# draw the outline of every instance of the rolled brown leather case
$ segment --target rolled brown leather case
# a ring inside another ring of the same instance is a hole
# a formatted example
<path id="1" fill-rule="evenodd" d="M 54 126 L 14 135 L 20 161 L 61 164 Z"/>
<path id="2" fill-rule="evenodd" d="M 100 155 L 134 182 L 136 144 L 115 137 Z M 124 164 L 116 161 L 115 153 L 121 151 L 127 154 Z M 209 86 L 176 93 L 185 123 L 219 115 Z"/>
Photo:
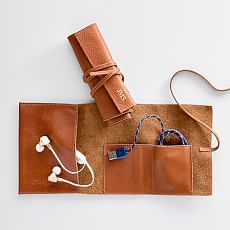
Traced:
<path id="1" fill-rule="evenodd" d="M 102 117 L 103 121 L 111 125 L 118 123 L 127 119 L 131 118 L 131 110 L 135 104 L 133 99 L 124 84 L 124 78 L 117 65 L 114 61 L 98 28 L 96 24 L 93 24 L 69 36 L 68 39 L 71 45 L 81 67 L 84 73 L 83 77 L 84 81 L 88 84 L 91 90 L 91 96 L 95 99 L 97 107 Z"/>

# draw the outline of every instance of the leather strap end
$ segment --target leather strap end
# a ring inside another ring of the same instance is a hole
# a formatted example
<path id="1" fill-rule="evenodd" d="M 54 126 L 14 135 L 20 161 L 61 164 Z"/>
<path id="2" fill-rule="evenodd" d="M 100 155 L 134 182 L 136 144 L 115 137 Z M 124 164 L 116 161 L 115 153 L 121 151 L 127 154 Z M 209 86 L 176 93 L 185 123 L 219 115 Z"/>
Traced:
<path id="1" fill-rule="evenodd" d="M 212 152 L 212 148 L 206 147 L 200 147 L 199 150 L 199 152 Z"/>

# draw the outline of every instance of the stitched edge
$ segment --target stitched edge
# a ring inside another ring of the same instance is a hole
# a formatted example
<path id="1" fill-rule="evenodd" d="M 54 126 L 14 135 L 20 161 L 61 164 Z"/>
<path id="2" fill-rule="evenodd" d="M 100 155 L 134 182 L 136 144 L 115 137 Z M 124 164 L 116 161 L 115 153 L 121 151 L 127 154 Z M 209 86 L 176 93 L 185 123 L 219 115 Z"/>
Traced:
<path id="1" fill-rule="evenodd" d="M 190 175 L 191 173 L 190 178 L 190 189 L 192 196 L 194 194 L 193 187 L 193 157 L 192 148 L 192 144 L 190 147 L 190 169 L 191 171 Z"/>
<path id="2" fill-rule="evenodd" d="M 76 114 L 75 117 L 74 122 L 75 122 L 74 137 L 74 150 L 75 162 L 76 160 L 76 156 L 75 152 L 77 148 L 76 147 L 77 138 L 78 128 L 78 115 L 79 109 L 78 111 L 78 106 L 76 105 L 75 107 L 74 105 Z M 76 178 L 78 183 L 79 183 L 79 174 L 76 174 Z M 76 162 L 75 166 L 76 164 L 76 171 L 78 171 L 78 166 Z M 79 190 L 78 188 L 77 190 Z"/>

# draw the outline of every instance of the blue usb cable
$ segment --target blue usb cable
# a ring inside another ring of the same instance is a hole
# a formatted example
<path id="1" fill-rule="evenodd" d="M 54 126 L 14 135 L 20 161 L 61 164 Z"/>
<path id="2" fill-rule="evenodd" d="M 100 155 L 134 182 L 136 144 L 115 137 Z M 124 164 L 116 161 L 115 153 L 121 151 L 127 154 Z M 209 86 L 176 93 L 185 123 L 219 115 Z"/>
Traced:
<path id="1" fill-rule="evenodd" d="M 108 153 L 109 160 L 113 160 L 118 159 L 125 158 L 129 152 L 130 152 L 136 147 L 137 139 L 140 129 L 144 121 L 149 118 L 154 118 L 158 120 L 160 124 L 161 132 L 161 134 L 157 141 L 158 146 L 159 145 L 163 145 L 165 137 L 171 134 L 174 134 L 178 136 L 180 140 L 182 145 L 188 145 L 188 141 L 186 139 L 183 135 L 183 134 L 176 130 L 172 129 L 164 129 L 164 126 L 162 121 L 159 116 L 158 116 L 154 114 L 149 114 L 141 119 L 137 126 L 135 134 L 134 139 L 132 146 L 128 149 L 122 147 Z"/>

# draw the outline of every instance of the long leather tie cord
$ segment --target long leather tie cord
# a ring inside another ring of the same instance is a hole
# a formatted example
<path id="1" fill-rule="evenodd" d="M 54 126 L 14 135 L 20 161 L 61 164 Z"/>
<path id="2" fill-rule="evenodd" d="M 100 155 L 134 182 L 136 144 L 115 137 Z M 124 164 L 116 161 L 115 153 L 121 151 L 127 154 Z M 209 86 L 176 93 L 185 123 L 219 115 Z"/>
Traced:
<path id="1" fill-rule="evenodd" d="M 186 69 L 182 69 L 173 74 L 173 75 L 170 80 L 170 91 L 175 101 L 178 105 L 187 115 L 200 124 L 210 131 L 215 137 L 217 141 L 217 146 L 209 148 L 201 147 L 200 146 L 199 151 L 204 152 L 216 151 L 220 146 L 220 139 L 217 133 L 210 127 L 200 120 L 194 116 L 183 107 L 176 98 L 172 88 L 172 83 L 175 77 L 181 73 L 184 72 L 188 72 L 193 74 L 198 77 L 199 77 L 203 80 L 213 89 L 220 92 L 225 92 L 230 91 L 230 88 L 223 89 L 219 89 L 212 85 L 204 76 L 197 72 L 192 70 Z"/>
<path id="2" fill-rule="evenodd" d="M 86 71 L 83 76 L 84 82 L 88 83 L 97 77 L 103 76 L 105 76 L 98 81 L 93 87 L 91 91 L 91 96 L 93 97 L 96 91 L 103 85 L 112 77 L 116 75 L 122 76 L 121 77 L 124 82 L 124 77 L 120 70 L 114 62 L 110 62 L 94 67 Z M 111 67 L 115 67 L 116 68 L 111 68 Z M 108 69 L 109 68 L 111 69 Z"/>

